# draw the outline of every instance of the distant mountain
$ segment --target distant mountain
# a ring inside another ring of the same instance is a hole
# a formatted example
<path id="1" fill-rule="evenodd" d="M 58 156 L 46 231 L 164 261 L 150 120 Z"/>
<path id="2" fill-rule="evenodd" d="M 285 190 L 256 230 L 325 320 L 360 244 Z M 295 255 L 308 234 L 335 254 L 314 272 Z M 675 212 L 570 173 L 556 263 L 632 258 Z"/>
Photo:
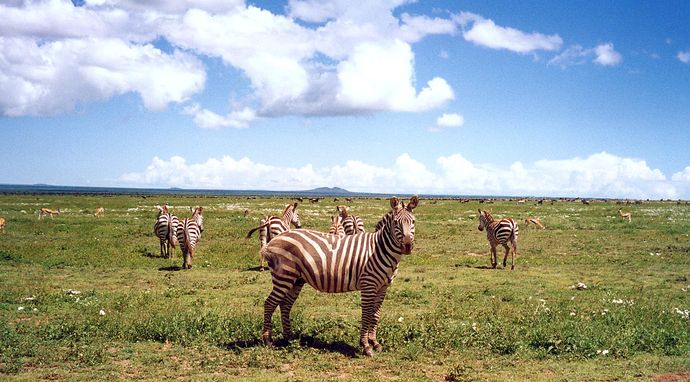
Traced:
<path id="1" fill-rule="evenodd" d="M 313 189 L 298 192 L 307 195 L 312 195 L 335 196 L 341 196 L 354 195 L 358 193 L 356 193 L 337 187 L 321 187 Z"/>

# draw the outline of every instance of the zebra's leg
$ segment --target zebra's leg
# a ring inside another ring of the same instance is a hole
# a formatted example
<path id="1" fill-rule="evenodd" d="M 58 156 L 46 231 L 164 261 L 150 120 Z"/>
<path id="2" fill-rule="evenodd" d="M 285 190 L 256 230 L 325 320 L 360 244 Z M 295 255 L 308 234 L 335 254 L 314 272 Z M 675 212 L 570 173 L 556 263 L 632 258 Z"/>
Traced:
<path id="1" fill-rule="evenodd" d="M 267 237 L 268 235 L 268 227 L 262 227 L 264 228 L 260 228 L 259 232 L 260 242 L 260 249 L 263 249 L 266 245 L 268 241 Z M 259 254 L 260 258 L 260 269 L 262 272 L 265 268 L 264 266 L 265 260 L 264 253 L 260 250 Z M 261 224 L 265 224 L 264 219 L 263 221 L 262 219 Z"/>
<path id="2" fill-rule="evenodd" d="M 514 239 L 512 242 L 512 253 L 511 260 L 512 258 L 511 270 L 514 270 L 515 264 L 515 259 L 517 256 L 517 241 Z"/>
<path id="3" fill-rule="evenodd" d="M 384 285 L 379 291 L 374 301 L 373 312 L 373 322 L 372 326 L 369 331 L 368 340 L 370 345 L 372 345 L 375 351 L 379 352 L 384 348 L 377 340 L 377 334 L 376 336 L 377 327 L 381 317 L 381 309 L 382 303 L 385 298 L 388 286 L 389 285 Z"/>
<path id="4" fill-rule="evenodd" d="M 190 248 L 188 250 L 187 269 L 191 269 L 192 268 L 192 264 L 193 254 L 194 248 Z M 189 246 L 191 247 L 191 245 Z"/>
<path id="5" fill-rule="evenodd" d="M 264 306 L 264 321 L 262 333 L 262 339 L 266 347 L 272 345 L 272 316 L 275 310 L 285 297 L 287 291 L 285 287 L 277 284 L 274 278 L 273 289 L 265 301 Z"/>
<path id="6" fill-rule="evenodd" d="M 160 242 L 160 255 L 161 257 L 166 256 L 164 252 L 165 252 L 165 246 L 163 241 L 161 239 Z"/>
<path id="7" fill-rule="evenodd" d="M 505 244 L 502 244 L 504 248 L 505 252 L 503 262 L 503 266 L 505 269 L 507 261 L 507 257 L 510 251 L 510 248 L 507 243 L 503 243 Z"/>
<path id="8" fill-rule="evenodd" d="M 495 245 L 491 245 L 491 260 L 492 268 L 494 268 L 495 269 L 497 265 L 497 258 L 496 247 Z"/>
<path id="9" fill-rule="evenodd" d="M 373 346 L 369 343 L 369 335 L 373 327 L 375 311 L 374 308 L 377 295 L 376 291 L 363 285 L 361 296 L 362 314 L 360 336 L 360 344 L 363 348 L 363 354 L 369 357 L 373 356 L 374 352 Z"/>
<path id="10" fill-rule="evenodd" d="M 294 303 L 298 297 L 305 283 L 305 282 L 302 278 L 296 280 L 294 285 L 287 293 L 280 304 L 281 320 L 284 338 L 287 340 L 291 340 L 293 336 L 291 325 L 290 314 L 292 307 Z"/>

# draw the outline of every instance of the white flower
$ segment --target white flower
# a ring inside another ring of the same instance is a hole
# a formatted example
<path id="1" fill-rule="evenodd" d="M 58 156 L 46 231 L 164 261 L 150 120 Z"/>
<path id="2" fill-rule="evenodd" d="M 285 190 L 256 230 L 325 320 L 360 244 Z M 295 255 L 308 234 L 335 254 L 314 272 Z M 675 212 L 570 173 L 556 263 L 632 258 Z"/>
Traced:
<path id="1" fill-rule="evenodd" d="M 576 313 L 574 312 L 570 312 L 570 316 L 576 316 Z"/>
<path id="2" fill-rule="evenodd" d="M 401 323 L 402 321 L 403 323 L 404 318 L 401 316 L 400 316 L 397 321 Z"/>
<path id="3" fill-rule="evenodd" d="M 587 289 L 587 285 L 582 282 L 577 282 L 577 283 L 571 286 L 570 285 L 570 289 L 574 289 L 581 290 Z"/>
<path id="4" fill-rule="evenodd" d="M 105 316 L 106 313 L 104 309 L 100 309 L 99 314 L 101 316 Z"/>
<path id="5" fill-rule="evenodd" d="M 23 306 L 19 306 L 17 310 L 19 311 L 23 311 L 25 308 Z"/>

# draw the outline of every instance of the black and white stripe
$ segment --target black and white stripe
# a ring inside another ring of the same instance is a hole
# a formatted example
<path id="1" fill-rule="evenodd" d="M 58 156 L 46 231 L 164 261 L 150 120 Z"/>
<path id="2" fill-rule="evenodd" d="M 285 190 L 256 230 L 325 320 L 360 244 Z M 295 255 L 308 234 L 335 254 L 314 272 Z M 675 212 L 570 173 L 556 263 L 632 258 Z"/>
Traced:
<path id="1" fill-rule="evenodd" d="M 250 238 L 255 231 L 259 230 L 260 246 L 261 249 L 276 236 L 282 233 L 290 230 L 290 226 L 292 225 L 296 228 L 302 228 L 297 209 L 298 203 L 296 203 L 286 205 L 282 217 L 272 216 L 266 216 L 261 219 L 259 226 L 252 229 L 247 233 L 246 238 Z M 264 270 L 264 259 L 260 251 L 260 269 Z"/>
<path id="2" fill-rule="evenodd" d="M 381 305 L 385 297 L 387 289 L 395 277 L 402 255 L 411 253 L 414 243 L 415 219 L 412 212 L 419 202 L 415 195 L 407 206 L 396 198 L 390 199 L 392 210 L 384 216 L 382 230 L 372 233 L 363 233 L 341 237 L 315 231 L 298 229 L 284 233 L 270 241 L 262 251 L 271 268 L 273 288 L 264 305 L 264 323 L 262 337 L 267 346 L 272 343 L 272 327 L 271 318 L 277 306 L 281 306 L 281 321 L 285 338 L 291 337 L 290 311 L 304 284 L 307 283 L 319 291 L 333 293 L 361 290 L 362 321 L 360 340 L 365 355 L 369 356 L 382 348 L 376 337 L 376 331 L 381 313 Z"/>
<path id="3" fill-rule="evenodd" d="M 336 209 L 339 214 L 341 218 L 342 222 L 346 235 L 352 235 L 365 232 L 364 224 L 362 219 L 358 216 L 352 215 L 349 214 L 349 206 L 337 206 Z"/>
<path id="4" fill-rule="evenodd" d="M 192 259 L 194 254 L 194 250 L 199 240 L 204 229 L 202 211 L 202 207 L 197 207 L 192 210 L 193 212 L 192 216 L 181 221 L 177 229 L 177 236 L 183 256 L 183 269 L 192 269 Z"/>
<path id="5" fill-rule="evenodd" d="M 159 239 L 160 243 L 160 256 L 168 258 L 172 255 L 171 248 L 174 249 L 177 242 L 176 232 L 179 224 L 179 220 L 176 216 L 162 210 L 158 217 L 154 226 L 154 232 Z"/>
<path id="6" fill-rule="evenodd" d="M 486 229 L 486 235 L 491 247 L 491 259 L 492 267 L 496 269 L 497 263 L 497 259 L 496 248 L 498 244 L 502 245 L 505 249 L 505 253 L 502 266 L 506 266 L 507 257 L 509 252 L 511 252 L 511 271 L 515 267 L 515 258 L 517 255 L 517 247 L 518 227 L 516 222 L 511 218 L 505 218 L 498 220 L 494 219 L 490 212 L 479 210 L 479 224 L 478 229 L 481 231 Z M 510 250 L 512 246 L 512 253 Z"/>

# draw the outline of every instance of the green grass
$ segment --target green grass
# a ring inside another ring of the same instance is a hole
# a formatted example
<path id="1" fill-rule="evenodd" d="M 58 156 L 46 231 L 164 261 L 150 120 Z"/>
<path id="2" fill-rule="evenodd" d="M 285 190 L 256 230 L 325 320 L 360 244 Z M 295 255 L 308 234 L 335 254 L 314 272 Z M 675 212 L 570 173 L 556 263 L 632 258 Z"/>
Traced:
<path id="1" fill-rule="evenodd" d="M 300 339 L 289 342 L 281 341 L 278 313 L 274 317 L 277 345 L 269 350 L 260 344 L 263 302 L 271 288 L 269 272 L 258 272 L 258 238 L 244 239 L 246 232 L 257 224 L 261 214 L 278 214 L 289 200 L 276 198 L 202 197 L 66 196 L 0 195 L 0 215 L 8 220 L 4 233 L 0 234 L 0 378 L 7 380 L 67 379 L 72 380 L 116 379 L 249 380 L 384 380 L 664 380 L 690 378 L 690 320 L 685 313 L 690 307 L 690 206 L 653 202 L 623 208 L 633 212 L 632 224 L 617 216 L 618 205 L 600 202 L 587 206 L 569 201 L 540 206 L 503 201 L 488 205 L 447 200 L 423 201 L 415 211 L 417 222 L 414 254 L 404 258 L 384 304 L 379 336 L 386 350 L 372 359 L 361 357 L 358 342 L 360 312 L 359 293 L 329 295 L 305 287 L 293 310 L 293 328 Z M 160 258 L 158 242 L 152 232 L 157 205 L 167 201 L 178 216 L 188 216 L 189 206 L 204 205 L 205 230 L 190 271 L 178 271 L 182 261 L 178 248 L 173 259 Z M 491 208 L 495 217 L 511 216 L 522 222 L 526 216 L 539 216 L 547 230 L 521 227 L 516 270 L 491 269 L 485 234 L 477 230 L 477 208 Z M 299 205 L 303 226 L 327 231 L 337 202 L 330 201 Z M 350 210 L 363 218 L 369 230 L 388 209 L 387 200 L 356 199 Z M 44 206 L 62 209 L 62 215 L 39 220 L 36 211 Z M 99 205 L 106 208 L 105 216 L 97 219 L 91 214 Z M 245 207 L 253 211 L 249 218 L 242 216 Z M 572 288 L 580 281 L 587 289 Z"/>

